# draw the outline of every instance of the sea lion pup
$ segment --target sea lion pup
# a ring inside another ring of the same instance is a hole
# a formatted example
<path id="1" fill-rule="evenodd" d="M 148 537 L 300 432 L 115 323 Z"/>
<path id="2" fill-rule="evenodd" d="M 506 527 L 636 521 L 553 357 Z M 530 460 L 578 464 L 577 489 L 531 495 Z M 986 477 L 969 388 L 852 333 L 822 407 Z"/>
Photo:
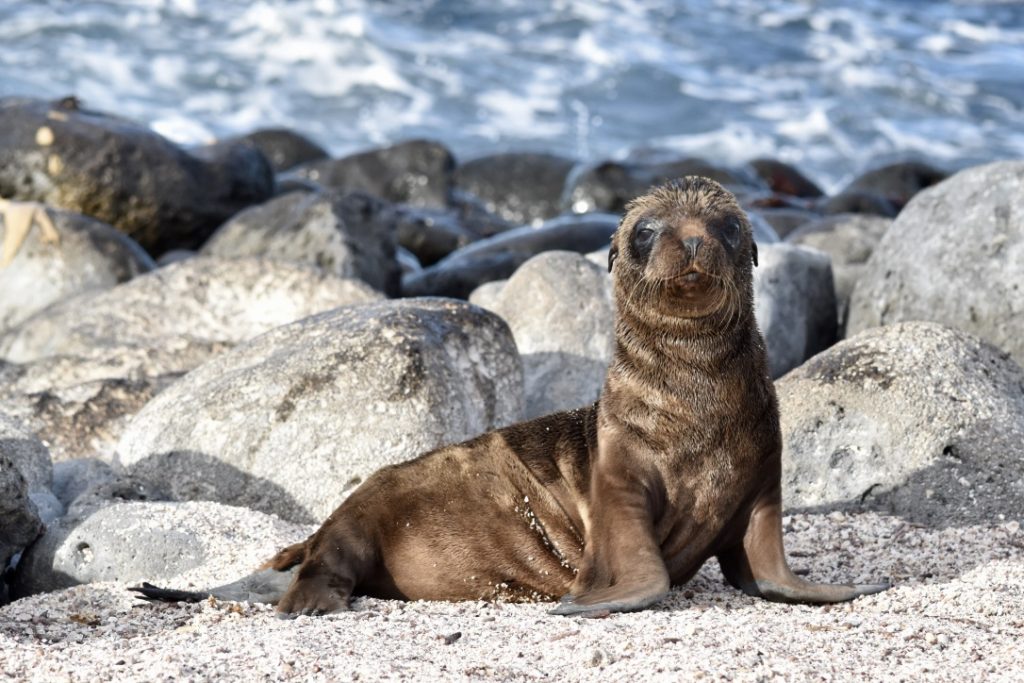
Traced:
<path id="1" fill-rule="evenodd" d="M 632 201 L 613 239 L 609 260 L 617 307 L 615 352 L 599 402 L 591 407 L 551 415 L 501 429 L 378 471 L 353 493 L 308 540 L 281 550 L 258 574 L 201 594 L 165 590 L 146 585 L 135 590 L 152 599 L 199 599 L 206 596 L 274 602 L 282 615 L 323 614 L 346 610 L 353 595 L 426 600 L 551 599 L 564 594 L 554 614 L 588 614 L 640 610 L 663 598 L 671 585 L 685 583 L 709 557 L 717 556 L 727 580 L 745 593 L 780 602 L 832 603 L 883 590 L 887 585 L 824 585 L 795 577 L 784 557 L 781 528 L 781 440 L 777 402 L 752 304 L 752 266 L 757 257 L 749 223 L 732 194 L 707 178 L 685 177 Z"/>

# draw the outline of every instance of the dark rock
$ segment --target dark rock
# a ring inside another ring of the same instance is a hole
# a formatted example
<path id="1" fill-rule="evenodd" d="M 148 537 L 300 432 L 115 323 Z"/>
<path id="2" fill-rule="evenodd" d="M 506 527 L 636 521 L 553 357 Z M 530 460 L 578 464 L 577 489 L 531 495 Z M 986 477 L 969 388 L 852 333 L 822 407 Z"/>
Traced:
<path id="1" fill-rule="evenodd" d="M 410 273 L 422 272 L 423 268 L 415 254 L 402 247 L 396 248 L 396 258 L 403 276 Z"/>
<path id="2" fill-rule="evenodd" d="M 522 253 L 489 253 L 473 259 L 449 264 L 439 263 L 423 270 L 403 275 L 402 288 L 403 296 L 410 297 L 439 296 L 460 299 L 468 299 L 471 293 L 483 284 L 497 280 L 504 280 L 511 276 L 530 256 Z"/>
<path id="3" fill-rule="evenodd" d="M 236 139 L 250 142 L 261 152 L 268 161 L 275 173 L 280 173 L 302 164 L 330 158 L 328 152 L 323 148 L 308 138 L 292 130 L 284 128 L 269 128 L 258 130 Z"/>
<path id="4" fill-rule="evenodd" d="M 824 194 L 819 187 L 791 165 L 772 159 L 763 158 L 751 161 L 750 165 L 756 173 L 769 187 L 774 192 L 792 196 L 810 198 L 820 197 Z"/>
<path id="5" fill-rule="evenodd" d="M 710 178 L 730 187 L 742 186 L 757 187 L 757 179 L 739 172 L 713 165 L 699 159 L 689 158 L 670 161 L 644 161 L 622 162 L 606 161 L 592 166 L 578 168 L 567 181 L 561 209 L 577 213 L 602 212 L 621 214 L 629 201 L 643 194 L 650 188 L 687 175 L 697 175 Z"/>
<path id="6" fill-rule="evenodd" d="M 110 226 L 82 215 L 40 207 L 36 210 L 48 212 L 56 234 L 50 235 L 39 226 L 33 227 L 9 264 L 0 268 L 0 333 L 15 326 L 50 305 L 86 291 L 106 289 L 153 269 L 157 266 L 138 244 Z M 0 243 L 9 237 L 6 220 L 0 223 Z"/>
<path id="7" fill-rule="evenodd" d="M 823 213 L 830 214 L 855 213 L 864 214 L 871 214 L 891 218 L 897 215 L 898 209 L 891 201 L 880 195 L 872 192 L 857 190 L 848 190 L 827 199 L 819 204 L 819 208 Z"/>
<path id="8" fill-rule="evenodd" d="M 487 210 L 507 221 L 519 225 L 538 223 L 556 216 L 560 213 L 560 204 L 566 179 L 576 162 L 570 159 L 546 153 L 502 153 L 483 157 L 464 163 L 456 169 L 455 178 L 457 186 L 480 198 Z"/>
<path id="9" fill-rule="evenodd" d="M 450 151 L 438 142 L 416 140 L 335 159 L 316 161 L 297 167 L 284 176 L 307 179 L 343 193 L 365 192 L 387 201 L 439 208 L 446 208 L 453 183 L 454 159 Z"/>
<path id="10" fill-rule="evenodd" d="M 967 169 L 914 197 L 881 239 L 851 297 L 848 330 L 850 334 L 875 326 L 913 320 L 929 320 L 966 330 L 1009 352 L 1017 362 L 1024 363 L 1024 161 L 996 163 Z"/>
<path id="11" fill-rule="evenodd" d="M 480 215 L 474 215 L 472 208 L 431 209 L 404 205 L 396 205 L 393 212 L 397 223 L 398 242 L 415 255 L 422 265 L 429 266 L 456 250 L 480 239 L 485 235 L 498 233 L 507 230 L 509 226 L 495 217 L 496 225 L 479 222 Z M 470 213 L 466 218 L 462 216 L 463 211 Z"/>
<path id="12" fill-rule="evenodd" d="M 3 578 L 6 569 L 14 557 L 20 553 L 42 533 L 44 528 L 34 504 L 29 498 L 27 485 L 24 476 L 0 447 L 0 604 L 6 601 L 6 587 Z"/>
<path id="13" fill-rule="evenodd" d="M 898 211 L 917 193 L 944 180 L 949 176 L 947 172 L 922 162 L 909 161 L 890 164 L 867 172 L 859 176 L 844 189 L 844 193 L 858 192 L 875 194 L 888 200 Z"/>
<path id="14" fill-rule="evenodd" d="M 510 230 L 494 237 L 475 242 L 454 252 L 430 267 L 403 278 L 403 294 L 407 296 L 419 296 L 436 295 L 465 298 L 480 285 L 494 280 L 508 278 L 521 265 L 533 256 L 544 251 L 565 250 L 585 254 L 607 245 L 618 224 L 618 217 L 607 214 L 589 214 L 581 216 L 564 216 L 548 222 L 538 228 L 524 227 Z"/>
<path id="15" fill-rule="evenodd" d="M 910 322 L 864 331 L 815 357 L 777 382 L 784 444 L 783 463 L 784 499 L 789 507 L 832 507 L 843 505 L 881 510 L 925 524 L 989 524 L 1001 518 L 1024 520 L 1024 449 L 1024 372 L 1004 353 L 974 336 L 932 323 Z"/>
<path id="16" fill-rule="evenodd" d="M 529 257 L 545 251 L 557 250 L 572 251 L 585 254 L 608 245 L 619 223 L 619 217 L 611 214 L 588 214 L 579 216 L 569 215 L 553 219 L 536 228 L 528 226 L 511 230 L 490 238 L 475 242 L 449 255 L 440 263 L 449 264 L 477 259 L 485 255 L 501 253 L 516 253 Z"/>
<path id="17" fill-rule="evenodd" d="M 0 414 L 0 458 L 18 471 L 24 480 L 27 495 L 43 523 L 48 523 L 63 514 L 64 509 L 52 492 L 52 463 L 49 451 L 43 443 L 21 423 L 5 414 Z"/>
<path id="18" fill-rule="evenodd" d="M 390 206 L 371 196 L 363 194 L 314 193 L 294 192 L 245 210 L 226 223 L 206 242 L 201 251 L 202 255 L 224 258 L 255 257 L 312 265 L 342 278 L 357 278 L 392 296 L 399 294 L 400 272 L 395 256 L 395 220 L 390 214 Z"/>
<path id="19" fill-rule="evenodd" d="M 178 247 L 195 247 L 226 219 L 244 207 L 267 199 L 273 192 L 273 174 L 264 156 L 249 144 L 217 145 L 188 152 L 143 126 L 113 116 L 82 109 L 72 97 L 56 102 L 16 98 L 0 98 L 0 117 L 5 122 L 0 135 L 0 196 L 19 200 L 38 201 L 95 217 L 131 236 L 153 255 Z"/>
<path id="20" fill-rule="evenodd" d="M 522 413 L 522 368 L 511 333 L 502 319 L 477 307 L 451 300 L 413 299 L 339 308 L 274 330 L 206 363 L 161 393 L 134 418 L 118 446 L 119 460 L 129 471 L 178 499 L 201 499 L 246 506 L 303 522 L 324 519 L 355 485 L 381 467 L 519 420 Z"/>

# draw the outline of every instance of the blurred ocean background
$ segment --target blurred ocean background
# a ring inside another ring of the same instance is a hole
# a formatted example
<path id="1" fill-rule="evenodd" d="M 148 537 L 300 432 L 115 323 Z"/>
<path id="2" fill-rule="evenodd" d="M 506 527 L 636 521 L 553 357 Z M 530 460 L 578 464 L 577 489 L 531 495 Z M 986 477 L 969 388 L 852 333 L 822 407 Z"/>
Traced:
<path id="1" fill-rule="evenodd" d="M 419 0 L 10 0 L 0 3 L 0 94 L 52 97 L 76 94 L 90 107 L 140 120 L 179 142 L 192 143 L 272 125 L 292 126 L 339 154 L 413 137 L 435 138 L 449 145 L 461 159 L 507 150 L 550 151 L 582 159 L 617 158 L 636 148 L 666 148 L 728 164 L 766 155 L 796 164 L 830 189 L 862 170 L 893 159 L 922 158 L 953 168 L 996 158 L 1024 157 L 1024 2 L 874 0 L 840 3 L 788 0 L 686 1 L 600 0 Z"/>

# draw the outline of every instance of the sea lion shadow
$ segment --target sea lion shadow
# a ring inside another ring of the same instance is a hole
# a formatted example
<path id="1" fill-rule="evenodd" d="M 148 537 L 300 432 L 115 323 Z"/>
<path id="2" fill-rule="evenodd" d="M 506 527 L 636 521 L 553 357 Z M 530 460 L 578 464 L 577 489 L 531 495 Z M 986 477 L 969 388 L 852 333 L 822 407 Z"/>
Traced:
<path id="1" fill-rule="evenodd" d="M 916 471 L 900 485 L 889 489 L 873 488 L 860 498 L 819 505 L 786 507 L 786 514 L 826 515 L 833 512 L 855 513 L 872 512 L 892 517 L 894 521 L 873 538 L 863 538 L 858 541 L 868 555 L 882 554 L 896 570 L 892 578 L 895 586 L 911 577 L 920 580 L 947 582 L 958 578 L 994 559 L 990 547 L 1001 545 L 1004 537 L 1007 556 L 1024 557 L 1024 546 L 998 527 L 1013 521 L 1024 524 L 1024 495 L 1019 478 L 1015 489 L 1008 469 L 1004 472 L 1004 486 L 998 486 L 993 472 L 981 466 L 952 468 L 939 462 Z M 810 556 L 799 561 L 813 572 L 819 563 L 816 557 Z M 954 532 L 973 528 L 975 533 L 959 534 Z"/>

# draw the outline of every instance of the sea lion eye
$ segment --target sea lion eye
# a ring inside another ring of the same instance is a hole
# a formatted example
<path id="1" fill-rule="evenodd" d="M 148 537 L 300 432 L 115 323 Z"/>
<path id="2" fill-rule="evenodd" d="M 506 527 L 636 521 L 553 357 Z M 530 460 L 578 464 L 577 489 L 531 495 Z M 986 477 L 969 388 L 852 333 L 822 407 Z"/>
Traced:
<path id="1" fill-rule="evenodd" d="M 730 247 L 734 248 L 738 246 L 742 230 L 742 225 L 740 219 L 734 216 L 731 216 L 717 222 L 717 231 L 720 236 Z"/>
<path id="2" fill-rule="evenodd" d="M 649 219 L 642 219 L 636 226 L 632 234 L 631 241 L 631 249 L 638 260 L 645 261 L 649 256 L 656 237 L 656 232 L 655 227 Z"/>

